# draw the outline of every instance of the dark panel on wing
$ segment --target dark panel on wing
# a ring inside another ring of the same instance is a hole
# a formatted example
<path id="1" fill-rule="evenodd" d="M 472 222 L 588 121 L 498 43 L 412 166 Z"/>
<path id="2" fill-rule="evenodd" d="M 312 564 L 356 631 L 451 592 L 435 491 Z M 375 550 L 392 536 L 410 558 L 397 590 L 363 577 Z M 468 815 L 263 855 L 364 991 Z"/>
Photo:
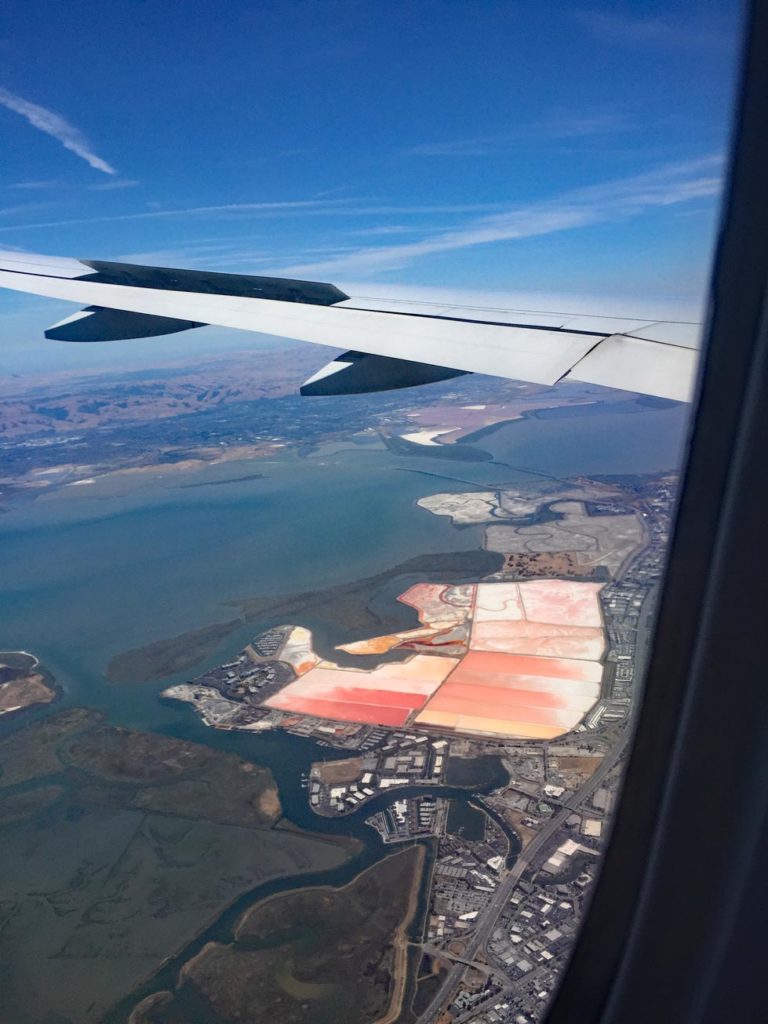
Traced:
<path id="1" fill-rule="evenodd" d="M 300 389 L 302 396 L 322 396 L 366 393 L 397 389 L 450 379 L 468 373 L 464 371 L 401 359 L 350 351 L 338 357 L 307 381 Z"/>
<path id="2" fill-rule="evenodd" d="M 75 342 L 98 342 L 152 337 L 176 333 L 206 325 L 199 322 L 171 318 L 154 315 L 90 306 L 74 317 L 68 318 L 45 331 L 45 337 L 52 340 Z"/>
<path id="3" fill-rule="evenodd" d="M 207 294 L 238 296 L 326 306 L 331 306 L 350 297 L 332 284 L 288 279 L 181 269 L 161 268 L 110 262 L 82 260 L 83 264 L 92 268 L 96 273 L 83 275 L 82 279 L 99 283 L 158 289 L 172 291 L 185 291 Z"/>

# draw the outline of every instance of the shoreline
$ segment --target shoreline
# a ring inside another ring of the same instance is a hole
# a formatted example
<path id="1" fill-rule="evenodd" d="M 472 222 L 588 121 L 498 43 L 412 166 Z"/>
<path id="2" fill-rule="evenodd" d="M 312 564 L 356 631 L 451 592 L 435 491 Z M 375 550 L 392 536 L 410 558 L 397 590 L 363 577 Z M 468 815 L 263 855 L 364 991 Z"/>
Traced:
<path id="1" fill-rule="evenodd" d="M 0 671 L 6 670 L 12 673 L 11 678 L 0 681 L 0 722 L 6 722 L 34 708 L 48 706 L 55 703 L 63 697 L 65 691 L 57 682 L 55 676 L 41 662 L 35 654 L 22 649 L 13 651 L 0 651 Z M 2 707 L 7 699 L 20 701 L 20 703 Z M 17 696 L 7 697 L 15 692 Z"/>
<path id="2" fill-rule="evenodd" d="M 236 922 L 232 930 L 232 938 L 236 941 L 240 938 L 240 934 L 250 915 L 270 903 L 302 893 L 331 891 L 340 893 L 352 887 L 365 874 L 376 869 L 384 862 L 402 854 L 404 850 L 398 850 L 381 858 L 355 875 L 347 882 L 340 886 L 335 886 L 331 884 L 321 885 L 309 885 L 271 894 L 258 901 L 246 910 Z M 423 846 L 416 844 L 420 852 L 419 868 L 423 867 L 423 861 L 425 854 Z"/>
<path id="3" fill-rule="evenodd" d="M 498 571 L 504 562 L 501 555 L 478 548 L 465 551 L 445 552 L 427 556 L 417 555 L 374 575 L 317 590 L 250 598 L 234 598 L 224 602 L 226 607 L 240 611 L 241 617 L 224 622 L 217 622 L 122 652 L 112 657 L 103 674 L 111 684 L 124 685 L 162 682 L 203 663 L 233 633 L 251 623 L 259 633 L 275 625 L 293 621 L 293 617 L 312 620 L 319 616 L 351 637 L 341 636 L 338 642 L 350 642 L 368 629 L 378 630 L 382 624 L 380 610 L 372 608 L 381 590 L 402 576 L 459 584 Z M 416 611 L 394 601 L 387 610 L 391 618 L 392 631 L 419 627 Z M 357 658 L 340 653 L 330 641 L 326 650 L 323 636 L 315 637 L 320 655 L 342 664 L 358 664 Z M 183 657 L 183 651 L 198 644 L 203 653 L 193 660 Z M 163 663 L 178 658 L 180 664 L 171 671 Z"/>

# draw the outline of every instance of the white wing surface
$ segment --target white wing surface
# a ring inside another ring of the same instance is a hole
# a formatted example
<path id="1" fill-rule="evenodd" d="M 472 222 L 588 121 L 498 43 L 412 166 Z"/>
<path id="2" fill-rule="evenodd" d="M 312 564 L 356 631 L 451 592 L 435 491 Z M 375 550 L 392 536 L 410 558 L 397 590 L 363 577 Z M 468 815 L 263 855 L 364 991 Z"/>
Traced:
<path id="1" fill-rule="evenodd" d="M 629 390 L 670 399 L 689 401 L 694 381 L 700 328 L 698 324 L 535 311 L 486 309 L 351 297 L 331 285 L 315 282 L 45 257 L 11 252 L 0 255 L 0 287 L 81 303 L 87 308 L 46 331 L 47 337 L 75 341 L 95 341 L 152 336 L 208 325 L 236 328 L 350 350 L 308 381 L 302 393 L 327 394 L 382 390 L 473 372 L 550 385 L 565 378 Z"/>

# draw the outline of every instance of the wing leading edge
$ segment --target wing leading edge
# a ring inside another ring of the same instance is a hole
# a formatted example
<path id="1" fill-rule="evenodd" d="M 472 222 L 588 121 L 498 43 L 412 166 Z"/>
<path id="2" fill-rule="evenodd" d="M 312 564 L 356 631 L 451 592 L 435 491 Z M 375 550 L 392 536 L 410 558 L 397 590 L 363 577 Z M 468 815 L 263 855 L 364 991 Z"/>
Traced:
<path id="1" fill-rule="evenodd" d="M 210 324 L 349 349 L 304 384 L 302 394 L 340 394 L 402 387 L 474 372 L 551 385 L 565 378 L 685 401 L 690 399 L 695 377 L 699 325 L 694 323 L 464 307 L 350 297 L 331 284 L 284 279 L 55 258 L 8 252 L 0 257 L 0 287 L 81 303 L 87 308 L 46 331 L 46 336 L 62 340 L 93 341 L 154 336 Z"/>

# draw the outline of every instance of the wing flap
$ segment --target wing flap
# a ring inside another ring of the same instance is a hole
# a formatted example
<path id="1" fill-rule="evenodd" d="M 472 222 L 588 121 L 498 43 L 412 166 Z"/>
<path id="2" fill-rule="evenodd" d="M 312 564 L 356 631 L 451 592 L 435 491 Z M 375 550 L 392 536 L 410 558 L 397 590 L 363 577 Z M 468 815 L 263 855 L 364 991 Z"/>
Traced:
<path id="1" fill-rule="evenodd" d="M 609 387 L 635 391 L 653 396 L 681 401 L 690 401 L 695 380 L 698 352 L 688 347 L 664 344 L 622 335 L 614 335 L 597 344 L 567 375 L 567 379 Z"/>

